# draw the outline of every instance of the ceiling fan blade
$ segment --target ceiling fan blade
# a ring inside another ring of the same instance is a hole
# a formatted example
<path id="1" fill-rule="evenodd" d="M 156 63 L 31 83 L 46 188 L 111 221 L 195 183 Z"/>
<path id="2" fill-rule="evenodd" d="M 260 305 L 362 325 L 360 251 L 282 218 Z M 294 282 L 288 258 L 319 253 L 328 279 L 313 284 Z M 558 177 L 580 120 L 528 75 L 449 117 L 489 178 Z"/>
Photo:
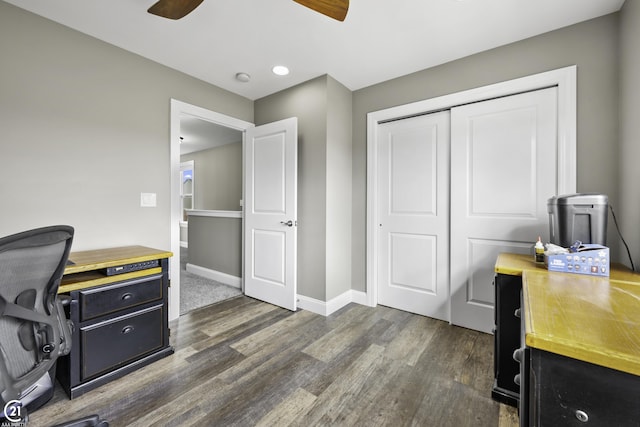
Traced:
<path id="1" fill-rule="evenodd" d="M 148 9 L 149 13 L 170 19 L 176 20 L 181 18 L 192 12 L 195 8 L 201 4 L 203 0 L 160 0 Z"/>
<path id="2" fill-rule="evenodd" d="M 320 13 L 339 21 L 344 21 L 348 12 L 349 4 L 349 0 L 293 0 L 296 2 Z"/>

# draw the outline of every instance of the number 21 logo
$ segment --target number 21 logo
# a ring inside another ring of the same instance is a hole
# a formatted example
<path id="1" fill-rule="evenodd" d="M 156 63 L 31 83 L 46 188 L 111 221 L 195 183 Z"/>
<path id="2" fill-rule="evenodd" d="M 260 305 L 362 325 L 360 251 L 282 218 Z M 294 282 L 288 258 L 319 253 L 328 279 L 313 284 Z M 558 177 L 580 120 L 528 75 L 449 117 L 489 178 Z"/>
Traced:
<path id="1" fill-rule="evenodd" d="M 4 409 L 4 417 L 10 422 L 22 422 L 22 403 L 18 400 L 11 400 L 5 404 Z"/>

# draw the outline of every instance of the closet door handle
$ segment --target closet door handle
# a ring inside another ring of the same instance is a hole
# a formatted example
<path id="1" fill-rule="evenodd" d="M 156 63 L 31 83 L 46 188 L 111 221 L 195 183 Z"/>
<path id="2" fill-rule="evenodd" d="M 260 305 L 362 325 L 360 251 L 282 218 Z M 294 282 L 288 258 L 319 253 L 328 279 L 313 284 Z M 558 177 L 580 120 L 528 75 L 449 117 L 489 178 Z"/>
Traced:
<path id="1" fill-rule="evenodd" d="M 289 227 L 292 227 L 294 224 L 292 220 L 289 220 L 285 222 L 284 221 L 280 221 L 280 223 Z"/>

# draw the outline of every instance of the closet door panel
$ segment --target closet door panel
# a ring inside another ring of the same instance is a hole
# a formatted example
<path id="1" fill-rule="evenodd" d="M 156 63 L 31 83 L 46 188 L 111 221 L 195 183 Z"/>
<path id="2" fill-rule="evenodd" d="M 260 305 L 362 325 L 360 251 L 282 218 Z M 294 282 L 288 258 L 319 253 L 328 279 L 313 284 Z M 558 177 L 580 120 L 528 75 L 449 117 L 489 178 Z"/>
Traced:
<path id="1" fill-rule="evenodd" d="M 496 257 L 501 252 L 527 253 L 539 235 L 548 241 L 548 217 L 546 203 L 557 191 L 557 88 L 541 90 L 455 107 L 451 111 L 451 320 L 454 324 L 491 333 L 493 327 L 494 294 L 492 284 Z"/>
<path id="2" fill-rule="evenodd" d="M 396 121 L 380 125 L 378 144 L 378 213 L 379 223 L 377 228 L 379 245 L 378 262 L 378 300 L 380 304 L 444 320 L 449 320 L 448 286 L 449 252 L 449 112 L 445 111 Z"/>

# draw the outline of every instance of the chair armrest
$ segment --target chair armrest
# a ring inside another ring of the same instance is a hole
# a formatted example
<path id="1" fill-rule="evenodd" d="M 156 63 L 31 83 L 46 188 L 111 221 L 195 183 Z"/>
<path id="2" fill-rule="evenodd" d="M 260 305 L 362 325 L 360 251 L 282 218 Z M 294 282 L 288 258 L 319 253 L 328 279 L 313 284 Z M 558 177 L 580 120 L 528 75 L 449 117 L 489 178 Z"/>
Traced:
<path id="1" fill-rule="evenodd" d="M 69 306 L 72 300 L 71 296 L 65 295 L 57 295 L 56 301 L 57 317 L 59 325 L 60 337 L 60 342 L 58 351 L 60 356 L 68 354 L 71 350 L 72 338 L 72 333 L 74 326 L 72 321 L 66 318 L 65 313 L 64 306 Z"/>

